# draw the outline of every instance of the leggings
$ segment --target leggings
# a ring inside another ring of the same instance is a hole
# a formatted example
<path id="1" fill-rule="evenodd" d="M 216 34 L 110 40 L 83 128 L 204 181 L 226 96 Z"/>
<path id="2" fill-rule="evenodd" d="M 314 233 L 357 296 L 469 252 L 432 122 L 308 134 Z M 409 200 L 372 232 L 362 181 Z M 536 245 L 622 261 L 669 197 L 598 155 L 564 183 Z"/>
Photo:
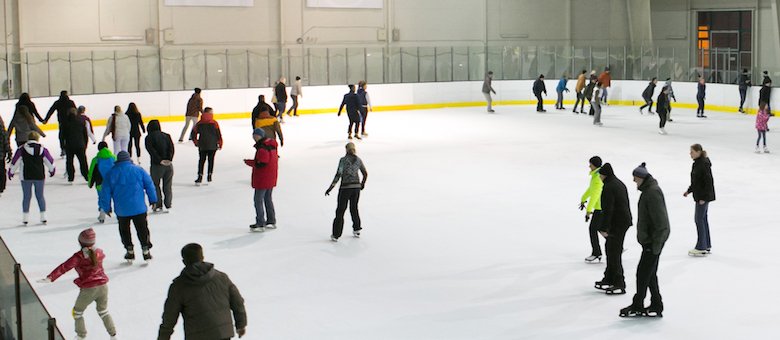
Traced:
<path id="1" fill-rule="evenodd" d="M 44 196 L 44 180 L 22 180 L 21 183 L 23 191 L 23 212 L 27 213 L 29 211 L 32 194 L 32 186 L 35 185 L 35 195 L 38 202 L 39 208 L 41 212 L 46 212 L 46 202 Z"/>
<path id="2" fill-rule="evenodd" d="M 353 223 L 353 230 L 356 231 L 361 230 L 361 223 L 358 210 L 358 204 L 361 188 L 348 188 L 346 189 L 339 189 L 338 198 L 338 204 L 335 218 L 333 222 L 333 231 L 332 235 L 336 238 L 338 238 L 342 235 L 344 220 L 344 214 L 346 211 L 348 204 L 349 206 L 350 212 Z"/>
<path id="3" fill-rule="evenodd" d="M 200 150 L 199 152 L 198 175 L 202 176 L 204 167 L 206 160 L 208 160 L 208 173 L 210 176 L 213 172 L 214 166 L 214 161 L 216 150 Z"/>
<path id="4" fill-rule="evenodd" d="M 130 137 L 128 136 L 123 136 L 119 137 L 115 137 L 115 139 L 113 143 L 114 149 L 114 155 L 118 155 L 119 152 L 124 151 L 128 151 L 129 147 L 129 143 Z"/>
<path id="5" fill-rule="evenodd" d="M 697 100 L 698 104 L 697 113 L 701 113 L 702 115 L 704 112 L 704 98 L 702 97 L 697 96 Z"/>
<path id="6" fill-rule="evenodd" d="M 368 108 L 365 106 L 363 106 L 360 112 L 361 116 L 361 129 L 363 134 L 365 134 L 365 126 L 367 118 L 368 112 Z"/>
<path id="7" fill-rule="evenodd" d="M 354 124 L 354 131 L 355 135 L 358 135 L 360 124 L 360 113 L 357 113 L 353 115 L 349 113 L 349 119 L 350 121 L 348 130 L 348 134 L 352 135 L 352 129 Z"/>
<path id="8" fill-rule="evenodd" d="M 760 141 L 761 141 L 763 136 L 763 141 L 764 141 L 763 145 L 766 146 L 766 131 L 764 130 L 757 130 L 758 132 L 758 137 L 756 145 L 758 146 Z"/>
<path id="9" fill-rule="evenodd" d="M 660 120 L 659 126 L 660 128 L 664 128 L 667 121 L 667 113 L 661 110 L 657 112 L 659 116 Z"/>
<path id="10" fill-rule="evenodd" d="M 130 136 L 128 144 L 128 148 L 127 148 L 131 158 L 133 154 L 132 149 L 133 144 L 135 141 L 136 152 L 138 157 L 140 158 L 141 154 L 140 135 L 136 136 Z"/>
<path id="11" fill-rule="evenodd" d="M 576 99 L 573 112 L 576 112 L 576 107 L 582 102 L 580 111 L 584 111 L 584 107 L 585 101 L 584 95 L 580 92 L 578 92 L 577 95 L 577 99 Z"/>
<path id="12" fill-rule="evenodd" d="M 7 180 L 6 173 L 6 165 L 5 158 L 4 154 L 0 154 L 0 171 L 2 171 L 2 174 L 0 174 L 0 193 L 4 192 L 6 185 Z"/>

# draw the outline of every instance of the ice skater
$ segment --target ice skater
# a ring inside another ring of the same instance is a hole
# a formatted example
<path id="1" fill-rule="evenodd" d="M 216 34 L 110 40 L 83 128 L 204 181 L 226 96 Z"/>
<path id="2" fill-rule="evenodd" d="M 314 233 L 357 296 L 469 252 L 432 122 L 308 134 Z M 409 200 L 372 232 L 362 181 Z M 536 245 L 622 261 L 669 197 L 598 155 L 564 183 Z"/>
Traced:
<path id="1" fill-rule="evenodd" d="M 585 99 L 587 99 L 588 102 L 590 106 L 589 109 L 589 115 L 594 115 L 593 102 L 593 94 L 595 90 L 597 83 L 593 78 L 591 78 L 588 84 L 583 91 L 583 95 Z M 583 101 L 583 108 L 584 106 L 584 99 Z"/>
<path id="2" fill-rule="evenodd" d="M 275 208 L 272 199 L 273 188 L 277 185 L 278 167 L 277 144 L 275 140 L 265 137 L 265 133 L 262 128 L 258 128 L 253 131 L 252 136 L 255 142 L 256 153 L 253 159 L 244 159 L 244 163 L 252 168 L 251 183 L 254 190 L 254 201 L 256 213 L 256 220 L 254 224 L 250 225 L 250 230 L 263 232 L 267 228 L 272 229 L 276 229 L 276 223 Z"/>
<path id="3" fill-rule="evenodd" d="M 89 181 L 88 174 L 88 166 L 86 156 L 86 150 L 88 143 L 88 126 L 81 120 L 77 118 L 77 108 L 69 108 L 68 117 L 63 121 L 67 124 L 62 128 L 62 136 L 66 153 L 66 162 L 67 178 L 70 185 L 73 185 L 75 175 L 74 156 L 78 159 L 80 167 L 80 173 L 86 181 Z"/>
<path id="4" fill-rule="evenodd" d="M 568 94 L 569 90 L 566 86 L 568 80 L 568 76 L 564 75 L 559 81 L 558 86 L 557 84 L 556 90 L 557 94 L 556 109 L 560 110 L 564 110 L 563 103 L 563 93 L 565 90 Z"/>
<path id="5" fill-rule="evenodd" d="M 602 126 L 601 119 L 600 121 L 601 116 L 602 106 L 601 107 L 602 101 L 600 94 L 602 90 L 602 83 L 596 83 L 596 89 L 594 97 L 592 104 L 592 108 L 594 117 L 594 121 L 593 124 L 597 126 Z"/>
<path id="6" fill-rule="evenodd" d="M 603 105 L 607 105 L 607 98 L 608 92 L 607 88 L 611 86 L 611 76 L 609 67 L 605 67 L 604 71 L 598 76 L 597 82 L 602 84 L 602 92 L 601 96 L 600 101 Z"/>
<path id="7" fill-rule="evenodd" d="M 619 316 L 623 317 L 636 316 L 662 317 L 663 305 L 657 277 L 658 263 L 664 245 L 669 236 L 670 230 L 668 216 L 663 193 L 653 176 L 649 173 L 643 163 L 633 171 L 634 181 L 641 192 L 638 205 L 637 239 L 642 248 L 642 253 L 637 268 L 636 277 L 637 291 L 633 298 L 632 304 L 620 310 Z M 643 307 L 648 288 L 651 294 L 651 303 L 647 308 Z"/>
<path id="8" fill-rule="evenodd" d="M 207 106 L 204 110 L 200 120 L 193 128 L 191 138 L 199 150 L 198 177 L 195 182 L 196 186 L 202 184 L 204 165 L 208 159 L 208 166 L 207 181 L 211 183 L 214 167 L 215 155 L 218 150 L 221 150 L 223 142 L 221 131 L 218 122 L 213 119 L 213 109 Z"/>
<path id="9" fill-rule="evenodd" d="M 25 92 L 21 94 L 18 101 L 15 105 L 15 112 L 18 111 L 21 106 L 27 107 L 30 114 L 34 116 L 39 122 L 43 123 L 44 119 L 40 115 L 35 105 L 31 100 L 29 94 Z"/>
<path id="10" fill-rule="evenodd" d="M 105 256 L 102 250 L 94 247 L 96 236 L 95 231 L 91 228 L 81 232 L 78 238 L 81 249 L 74 254 L 45 278 L 36 282 L 43 283 L 51 283 L 72 269 L 75 269 L 79 277 L 73 282 L 81 289 L 72 312 L 75 320 L 75 330 L 77 334 L 76 340 L 85 340 L 87 335 L 84 317 L 84 312 L 88 306 L 94 302 L 96 303 L 96 310 L 112 340 L 116 340 L 117 333 L 113 319 L 108 310 L 108 276 L 104 273 L 103 262 Z"/>
<path id="11" fill-rule="evenodd" d="M 57 117 L 59 125 L 59 129 L 60 137 L 59 136 L 61 151 L 60 157 L 64 157 L 66 153 L 64 146 L 64 140 L 62 134 L 62 130 L 64 127 L 68 112 L 69 107 L 76 108 L 75 104 L 69 97 L 67 91 L 61 91 L 59 99 L 53 103 L 43 121 L 43 125 L 47 124 L 55 110 L 57 113 Z"/>
<path id="12" fill-rule="evenodd" d="M 573 112 L 577 115 L 577 106 L 581 103 L 580 113 L 584 114 L 584 110 L 585 98 L 583 92 L 582 92 L 586 85 L 586 75 L 587 71 L 582 69 L 581 75 L 579 75 L 575 88 L 576 96 L 577 96 L 574 107 Z"/>
<path id="13" fill-rule="evenodd" d="M 602 159 L 598 156 L 594 156 L 589 161 L 590 174 L 591 180 L 588 188 L 581 198 L 580 210 L 586 209 L 586 222 L 590 221 L 589 229 L 590 241 L 592 249 L 591 255 L 585 258 L 586 263 L 592 263 L 597 260 L 601 262 L 602 253 L 599 241 L 598 227 L 602 219 L 602 214 L 601 199 L 603 184 L 599 173 L 602 163 Z"/>
<path id="14" fill-rule="evenodd" d="M 178 142 L 182 143 L 185 136 L 188 132 L 188 130 L 190 123 L 195 124 L 198 122 L 199 116 L 203 111 L 203 100 L 201 96 L 201 88 L 195 88 L 194 92 L 189 100 L 188 100 L 185 117 L 185 125 L 182 130 Z M 191 130 L 190 133 L 191 136 Z"/>
<path id="15" fill-rule="evenodd" d="M 671 104 L 671 100 L 675 100 L 673 101 L 676 102 L 676 97 L 674 96 L 674 92 L 672 86 L 672 82 L 670 78 L 667 78 L 663 88 L 667 90 L 667 96 L 669 100 L 669 104 L 667 107 L 667 122 L 673 122 L 673 119 L 671 119 L 671 113 L 672 109 Z"/>
<path id="16" fill-rule="evenodd" d="M 1 116 L 0 119 L 0 183 L 0 198 L 6 187 L 7 178 L 6 175 L 6 161 L 11 159 L 12 151 L 10 145 L 10 140 L 9 135 L 5 127 L 5 124 Z"/>
<path id="17" fill-rule="evenodd" d="M 698 239 L 695 248 L 689 251 L 689 255 L 702 256 L 710 253 L 711 249 L 710 233 L 708 219 L 708 207 L 710 203 L 715 200 L 715 196 L 714 183 L 711 168 L 711 162 L 706 152 L 700 144 L 695 144 L 690 147 L 690 155 L 693 160 L 693 164 L 691 174 L 691 183 L 689 187 L 683 195 L 685 197 L 692 193 L 696 205 L 695 214 L 695 222 L 697 229 Z"/>
<path id="18" fill-rule="evenodd" d="M 128 151 L 130 140 L 131 126 L 131 122 L 128 116 L 122 112 L 121 107 L 117 105 L 114 109 L 114 113 L 109 118 L 107 122 L 106 129 L 103 136 L 102 141 L 105 141 L 106 137 L 110 134 L 112 135 L 113 143 L 113 151 L 117 154 L 122 151 Z"/>
<path id="19" fill-rule="evenodd" d="M 277 108 L 277 115 L 282 118 L 285 113 L 287 99 L 286 84 L 285 85 L 286 80 L 283 76 L 277 83 L 274 87 L 274 91 L 276 100 Z M 290 116 L 289 112 L 287 116 Z"/>
<path id="20" fill-rule="evenodd" d="M 360 105 L 360 101 L 358 97 L 355 93 L 355 86 L 350 84 L 348 93 L 344 95 L 343 100 L 340 106 L 338 111 L 337 116 L 340 116 L 343 108 L 346 106 L 346 110 L 349 120 L 348 135 L 348 139 L 352 139 L 352 129 L 353 125 L 355 126 L 354 133 L 355 138 L 362 139 L 359 134 L 360 116 L 359 111 Z"/>
<path id="21" fill-rule="evenodd" d="M 22 146 L 18 148 L 11 161 L 10 167 L 8 171 L 8 179 L 11 180 L 16 172 L 21 169 L 21 183 L 23 194 L 23 199 L 22 203 L 23 211 L 23 224 L 27 226 L 29 219 L 29 212 L 32 195 L 32 187 L 35 186 L 35 194 L 38 204 L 40 212 L 40 223 L 47 224 L 46 209 L 46 201 L 44 195 L 44 186 L 47 173 L 49 177 L 53 177 L 56 171 L 54 160 L 47 149 L 38 142 L 40 135 L 34 131 L 30 132 L 28 141 Z"/>
<path id="22" fill-rule="evenodd" d="M 752 85 L 751 79 L 747 69 L 743 69 L 741 73 L 736 80 L 738 87 L 740 95 L 740 101 L 739 112 L 745 114 L 743 107 L 746 99 L 748 90 Z"/>
<path id="23" fill-rule="evenodd" d="M 368 137 L 368 135 L 365 131 L 365 126 L 367 118 L 368 112 L 373 110 L 371 102 L 370 96 L 367 91 L 367 83 L 364 81 L 360 81 L 358 87 L 357 94 L 361 104 L 360 108 L 361 130 L 361 135 L 364 137 Z"/>
<path id="24" fill-rule="evenodd" d="M 77 109 L 77 117 L 80 121 L 84 123 L 87 128 L 87 131 L 89 139 L 91 140 L 93 144 L 96 144 L 96 138 L 94 134 L 93 124 L 92 124 L 91 120 L 86 114 L 86 108 L 83 106 L 79 106 Z"/>
<path id="25" fill-rule="evenodd" d="M 99 213 L 98 219 L 99 223 L 105 223 L 106 212 L 100 207 L 100 202 L 106 199 L 102 189 L 103 179 L 107 176 L 108 172 L 112 169 L 116 161 L 116 158 L 108 147 L 106 142 L 103 141 L 98 144 L 98 154 L 92 159 L 88 175 L 89 188 L 95 187 L 97 192 Z"/>
<path id="26" fill-rule="evenodd" d="M 264 135 L 267 138 L 277 141 L 277 135 L 281 146 L 285 145 L 284 144 L 284 137 L 282 132 L 281 125 L 277 119 L 271 115 L 270 116 L 269 108 L 263 108 L 259 106 L 263 105 L 259 103 L 255 110 L 259 111 L 256 117 L 254 117 L 254 112 L 253 110 L 254 124 L 254 128 L 260 128 L 264 131 Z"/>
<path id="27" fill-rule="evenodd" d="M 149 122 L 147 129 L 148 134 L 145 140 L 145 145 L 150 157 L 150 175 L 155 187 L 158 199 L 156 204 L 153 208 L 153 212 L 163 212 L 163 203 L 166 210 L 172 207 L 173 192 L 172 194 L 172 179 L 174 174 L 174 170 L 172 161 L 175 153 L 174 145 L 170 135 L 161 131 L 159 120 L 153 120 Z"/>
<path id="28" fill-rule="evenodd" d="M 533 91 L 534 95 L 537 99 L 537 112 L 546 112 L 543 107 L 542 92 L 546 97 L 547 93 L 546 88 L 544 81 L 544 76 L 542 73 L 533 85 Z"/>
<path id="29" fill-rule="evenodd" d="M 141 164 L 140 158 L 141 154 L 141 146 L 140 142 L 141 134 L 146 132 L 142 116 L 137 107 L 135 103 L 131 102 L 128 106 L 126 114 L 130 121 L 131 125 L 130 134 L 130 138 L 127 150 L 132 159 L 133 152 L 132 148 L 134 143 L 136 150 L 136 155 L 137 155 L 135 164 Z"/>
<path id="30" fill-rule="evenodd" d="M 770 117 L 774 116 L 774 114 L 769 112 L 766 103 L 762 102 L 756 116 L 756 128 L 758 133 L 758 137 L 755 150 L 756 153 L 761 153 L 761 149 L 759 148 L 759 144 L 763 137 L 763 149 L 764 153 L 770 153 L 766 143 L 766 133 L 768 130 L 768 121 Z"/>
<path id="31" fill-rule="evenodd" d="M 265 96 L 260 94 L 258 98 L 258 102 L 253 109 L 251 116 L 252 130 L 259 127 L 257 124 L 257 120 L 260 119 L 260 116 L 265 116 L 276 117 L 272 114 L 273 110 L 265 101 Z"/>
<path id="32" fill-rule="evenodd" d="M 759 106 L 762 102 L 766 104 L 766 111 L 771 114 L 771 102 L 770 104 L 772 90 L 771 85 L 771 79 L 767 76 L 765 76 L 764 82 L 759 93 Z M 770 129 L 767 127 L 767 132 Z"/>
<path id="33" fill-rule="evenodd" d="M 492 113 L 496 112 L 492 109 L 492 98 L 490 93 L 496 94 L 495 90 L 492 88 L 492 84 L 493 72 L 489 71 L 486 76 L 482 87 L 482 92 L 486 99 L 487 103 L 487 113 Z"/>
<path id="34" fill-rule="evenodd" d="M 30 113 L 28 107 L 24 106 L 19 106 L 16 110 L 12 119 L 8 126 L 8 135 L 12 135 L 15 129 L 16 132 L 15 139 L 17 147 L 21 147 L 29 140 L 30 132 L 36 132 L 41 136 L 46 137 L 46 134 L 37 126 L 33 117 Z"/>
<path id="35" fill-rule="evenodd" d="M 662 90 L 657 99 L 656 110 L 659 116 L 660 121 L 659 126 L 659 134 L 666 135 L 667 133 L 665 130 L 665 125 L 667 121 L 667 115 L 669 111 L 670 106 L 669 99 L 667 94 L 668 88 L 664 87 Z"/>
<path id="36" fill-rule="evenodd" d="M 626 187 L 614 174 L 611 164 L 606 162 L 598 172 L 604 185 L 602 191 L 601 201 L 602 209 L 602 220 L 598 228 L 601 235 L 606 238 L 606 246 L 607 266 L 602 280 L 595 282 L 595 288 L 604 290 L 608 294 L 625 294 L 625 281 L 622 260 L 623 245 L 626 232 L 632 224 L 632 219 L 628 194 Z"/>
<path id="37" fill-rule="evenodd" d="M 290 97 L 292 100 L 293 104 L 287 112 L 288 116 L 290 115 L 290 112 L 292 112 L 294 116 L 298 116 L 297 112 L 298 104 L 298 96 L 302 97 L 302 91 L 301 78 L 298 76 L 296 76 L 295 81 L 291 86 Z"/>
<path id="38" fill-rule="evenodd" d="M 327 197 L 341 179 L 341 183 L 338 194 L 338 203 L 332 231 L 331 240 L 335 242 L 341 237 L 343 229 L 344 219 L 344 215 L 348 204 L 353 224 L 353 235 L 359 238 L 362 228 L 358 208 L 358 203 L 361 191 L 364 189 L 368 174 L 366 169 L 362 161 L 356 154 L 355 145 L 351 142 L 346 145 L 346 155 L 340 159 L 338 169 L 333 181 L 325 194 Z M 362 181 L 358 173 L 358 172 L 362 173 Z"/>
<path id="39" fill-rule="evenodd" d="M 643 109 L 648 106 L 648 113 L 652 114 L 653 99 L 652 99 L 657 82 L 657 78 L 654 76 L 642 94 L 642 98 L 647 102 L 639 108 L 640 113 L 643 113 Z"/>
<path id="40" fill-rule="evenodd" d="M 702 118 L 708 118 L 704 114 L 704 108 L 706 96 L 706 86 L 704 78 L 699 78 L 697 86 L 697 101 L 698 105 L 697 112 L 697 117 Z"/>

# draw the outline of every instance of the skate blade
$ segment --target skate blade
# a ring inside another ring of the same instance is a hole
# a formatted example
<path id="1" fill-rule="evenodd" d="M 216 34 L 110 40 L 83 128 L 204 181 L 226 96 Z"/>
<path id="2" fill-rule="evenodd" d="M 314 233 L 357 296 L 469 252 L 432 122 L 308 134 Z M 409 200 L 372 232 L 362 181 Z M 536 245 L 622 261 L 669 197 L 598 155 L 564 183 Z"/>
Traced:
<path id="1" fill-rule="evenodd" d="M 663 317 L 663 316 L 661 312 L 646 312 L 642 314 L 644 315 L 642 316 L 654 318 L 658 317 L 659 318 Z"/>
<path id="2" fill-rule="evenodd" d="M 622 317 L 640 317 L 644 316 L 644 314 L 640 312 L 639 312 L 631 311 L 633 312 L 624 313 L 620 313 L 619 316 Z"/>
<path id="3" fill-rule="evenodd" d="M 626 294 L 626 293 L 625 289 L 619 288 L 617 289 L 609 289 L 605 290 L 606 294 L 609 295 L 621 295 Z"/>

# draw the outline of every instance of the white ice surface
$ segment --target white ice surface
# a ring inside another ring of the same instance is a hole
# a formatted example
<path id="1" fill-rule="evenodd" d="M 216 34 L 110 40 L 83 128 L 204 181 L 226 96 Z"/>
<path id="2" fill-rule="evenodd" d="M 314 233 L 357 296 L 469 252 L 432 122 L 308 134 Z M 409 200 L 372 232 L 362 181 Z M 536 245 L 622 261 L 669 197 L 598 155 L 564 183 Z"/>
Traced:
<path id="1" fill-rule="evenodd" d="M 359 204 L 364 229 L 362 239 L 352 238 L 348 212 L 344 237 L 336 244 L 329 240 L 337 197 L 324 197 L 346 143 L 346 116 L 312 115 L 288 119 L 283 128 L 288 142 L 280 150 L 279 184 L 273 195 L 280 228 L 262 233 L 248 232 L 254 217 L 249 168 L 241 161 L 254 153 L 247 119 L 220 121 L 226 144 L 216 157 L 215 182 L 206 187 L 195 187 L 197 152 L 192 144 L 176 144 L 174 206 L 170 214 L 149 216 L 154 259 L 152 265 L 125 265 L 115 219 L 97 226 L 96 194 L 79 178 L 75 187 L 67 186 L 60 174 L 46 183 L 49 225 L 21 227 L 20 188 L 17 176 L 0 199 L 0 232 L 31 280 L 43 277 L 78 249 L 77 236 L 82 229 L 95 227 L 99 247 L 106 251 L 105 269 L 110 278 L 110 308 L 122 340 L 155 339 L 169 283 L 181 271 L 180 248 L 189 241 L 203 244 L 206 260 L 228 274 L 244 296 L 248 315 L 247 339 L 766 339 L 780 335 L 777 284 L 780 266 L 776 250 L 780 238 L 778 204 L 777 153 L 754 155 L 755 117 L 708 111 L 709 119 L 695 119 L 694 110 L 675 109 L 665 137 L 657 134 L 657 115 L 640 115 L 635 107 L 605 106 L 602 128 L 592 126 L 590 117 L 557 111 L 549 105 L 547 114 L 537 114 L 532 106 L 496 106 L 496 114 L 486 114 L 483 107 L 371 113 L 368 126 L 371 136 L 356 144 L 370 174 Z M 593 288 L 593 282 L 601 279 L 605 264 L 584 264 L 590 252 L 584 213 L 576 208 L 589 180 L 588 159 L 595 154 L 612 163 L 618 177 L 628 186 L 634 217 L 638 194 L 630 174 L 643 160 L 665 192 L 672 233 L 662 253 L 658 274 L 666 310 L 664 319 L 621 319 L 617 314 L 635 292 L 635 270 L 640 253 L 634 226 L 628 232 L 623 262 L 629 294 L 609 297 Z M 712 159 L 717 198 L 710 206 L 713 254 L 703 259 L 686 255 L 696 242 L 693 200 L 681 197 L 689 183 L 689 144 L 702 143 Z M 33 284 L 67 339 L 75 335 L 70 311 L 78 293 L 72 271 L 53 284 Z M 108 338 L 92 306 L 85 314 L 91 340 Z M 163 123 L 164 130 L 177 138 L 182 123 Z M 780 134 L 769 132 L 769 146 L 780 153 Z M 43 142 L 54 153 L 58 152 L 55 131 Z M 182 340 L 181 319 L 173 338 Z M 56 159 L 59 174 L 65 170 L 64 160 Z M 31 218 L 37 219 L 37 207 L 33 199 Z M 144 149 L 143 167 L 150 162 Z"/>

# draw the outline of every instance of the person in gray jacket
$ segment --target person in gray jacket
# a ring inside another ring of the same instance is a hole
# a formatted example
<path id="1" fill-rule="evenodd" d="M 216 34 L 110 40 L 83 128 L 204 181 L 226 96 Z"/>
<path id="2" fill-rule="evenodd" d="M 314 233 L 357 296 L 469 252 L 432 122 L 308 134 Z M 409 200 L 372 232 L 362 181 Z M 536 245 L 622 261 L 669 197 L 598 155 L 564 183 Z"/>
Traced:
<path id="1" fill-rule="evenodd" d="M 214 269 L 214 264 L 204 262 L 202 247 L 194 242 L 184 246 L 181 251 L 182 256 L 185 267 L 178 278 L 171 284 L 166 302 L 158 335 L 158 340 L 169 340 L 180 313 L 184 319 L 184 338 L 188 340 L 213 340 L 230 339 L 237 333 L 240 339 L 245 333 L 245 328 L 247 324 L 247 318 L 244 306 L 244 301 L 237 288 L 225 274 Z M 235 319 L 235 334 L 233 330 L 233 319 Z"/>
<path id="2" fill-rule="evenodd" d="M 287 112 L 288 116 L 290 115 L 290 112 L 293 112 L 293 116 L 298 116 L 297 112 L 298 102 L 298 96 L 302 96 L 302 91 L 301 78 L 298 76 L 296 76 L 295 81 L 291 86 L 290 96 L 292 100 L 293 104 Z"/>
<path id="3" fill-rule="evenodd" d="M 637 269 L 636 279 L 637 291 L 630 306 L 620 310 L 620 317 L 635 316 L 641 316 L 662 317 L 663 305 L 658 285 L 657 272 L 660 255 L 664 245 L 670 234 L 669 220 L 665 203 L 664 195 L 657 182 L 646 169 L 647 164 L 643 163 L 633 171 L 634 181 L 637 185 L 638 190 L 642 191 L 638 204 L 637 238 L 642 247 L 642 254 Z M 651 295 L 651 303 L 649 307 L 644 308 L 644 300 L 649 287 Z"/>
<path id="4" fill-rule="evenodd" d="M 26 106 L 19 106 L 16 111 L 8 127 L 7 133 L 9 137 L 16 129 L 16 134 L 15 139 L 18 147 L 20 147 L 26 143 L 29 139 L 30 132 L 34 131 L 46 138 L 46 134 L 37 126 L 33 117 Z"/>
<path id="5" fill-rule="evenodd" d="M 493 72 L 489 71 L 483 83 L 482 91 L 487 101 L 487 109 L 489 113 L 496 112 L 492 108 L 492 98 L 490 93 L 496 94 L 495 90 L 492 87 L 492 82 Z"/>

